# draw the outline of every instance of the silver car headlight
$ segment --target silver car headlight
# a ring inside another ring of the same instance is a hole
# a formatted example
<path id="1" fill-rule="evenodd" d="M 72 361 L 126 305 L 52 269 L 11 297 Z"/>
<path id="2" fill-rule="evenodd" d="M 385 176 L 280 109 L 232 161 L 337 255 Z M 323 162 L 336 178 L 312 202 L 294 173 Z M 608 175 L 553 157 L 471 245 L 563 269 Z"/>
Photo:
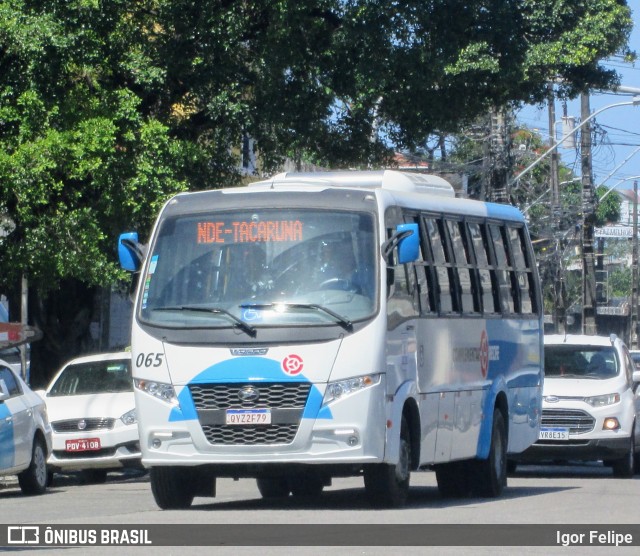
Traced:
<path id="1" fill-rule="evenodd" d="M 134 379 L 134 387 L 154 397 L 173 405 L 177 405 L 177 400 L 175 391 L 172 385 L 164 383 L 142 379 Z"/>
<path id="2" fill-rule="evenodd" d="M 136 410 L 135 408 L 131 410 L 122 415 L 120 418 L 125 425 L 133 425 L 137 423 L 137 417 Z"/>
<path id="3" fill-rule="evenodd" d="M 594 407 L 601 407 L 611 405 L 620 402 L 620 393 L 613 393 L 609 394 L 587 397 L 584 400 L 585 402 Z"/>
<path id="4" fill-rule="evenodd" d="M 336 381 L 328 382 L 323 401 L 323 405 L 326 405 L 336 400 L 341 399 L 352 394 L 380 383 L 381 377 L 381 374 L 367 375 Z"/>

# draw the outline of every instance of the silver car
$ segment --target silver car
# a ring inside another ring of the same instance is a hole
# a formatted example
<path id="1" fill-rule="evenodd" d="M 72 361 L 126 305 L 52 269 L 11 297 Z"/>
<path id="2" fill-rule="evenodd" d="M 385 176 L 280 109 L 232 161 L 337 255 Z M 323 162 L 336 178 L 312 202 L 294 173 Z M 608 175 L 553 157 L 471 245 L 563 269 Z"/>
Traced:
<path id="1" fill-rule="evenodd" d="M 614 477 L 630 478 L 640 471 L 640 372 L 635 365 L 624 342 L 616 336 L 566 335 L 544 335 L 545 373 L 543 393 L 542 419 L 538 441 L 519 456 L 519 460 L 524 462 L 555 461 L 601 461 L 612 467 Z"/>
<path id="2" fill-rule="evenodd" d="M 52 449 L 52 430 L 48 419 L 44 400 L 37 394 L 12 370 L 7 362 L 0 360 L 0 475 L 17 475 L 22 492 L 26 494 L 42 494 L 47 488 L 47 458 Z"/>

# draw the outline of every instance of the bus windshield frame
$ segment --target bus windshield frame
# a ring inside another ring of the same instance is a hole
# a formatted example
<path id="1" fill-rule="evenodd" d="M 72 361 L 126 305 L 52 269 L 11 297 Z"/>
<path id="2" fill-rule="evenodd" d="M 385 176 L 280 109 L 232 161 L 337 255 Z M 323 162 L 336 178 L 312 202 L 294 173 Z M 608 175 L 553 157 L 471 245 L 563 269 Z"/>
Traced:
<path id="1" fill-rule="evenodd" d="M 235 209 L 172 215 L 161 220 L 149 257 L 138 308 L 138 318 L 142 324 L 171 329 L 204 329 L 237 328 L 253 337 L 257 327 L 286 326 L 339 326 L 350 330 L 351 323 L 369 319 L 378 311 L 379 280 L 375 215 L 366 211 L 341 211 L 323 208 L 237 208 Z"/>

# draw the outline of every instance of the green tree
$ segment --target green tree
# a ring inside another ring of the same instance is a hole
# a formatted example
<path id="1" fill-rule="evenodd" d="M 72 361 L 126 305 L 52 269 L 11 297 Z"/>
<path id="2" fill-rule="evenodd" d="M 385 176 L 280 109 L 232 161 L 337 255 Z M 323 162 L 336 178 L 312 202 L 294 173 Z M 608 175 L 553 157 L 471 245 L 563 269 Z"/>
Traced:
<path id="1" fill-rule="evenodd" d="M 631 20 L 625 1 L 609 0 L 432 1 L 376 2 L 357 0 L 260 0 L 245 2 L 229 0 L 0 0 L 0 211 L 13 221 L 16 229 L 0 243 L 0 288 L 10 295 L 14 316 L 20 275 L 27 274 L 31 285 L 31 319 L 45 331 L 45 340 L 36 345 L 45 375 L 63 359 L 81 350 L 95 286 L 112 284 L 120 275 L 115 263 L 114 245 L 118 231 L 135 227 L 145 236 L 159 207 L 176 191 L 238 184 L 238 146 L 244 134 L 256 139 L 264 171 L 274 170 L 285 157 L 341 167 L 373 165 L 388 160 L 394 149 L 421 145 L 431 133 L 454 131 L 494 105 L 545 99 L 547 79 L 562 77 L 561 94 L 571 95 L 588 87 L 609 87 L 617 77 L 597 62 L 615 52 L 626 52 Z"/>

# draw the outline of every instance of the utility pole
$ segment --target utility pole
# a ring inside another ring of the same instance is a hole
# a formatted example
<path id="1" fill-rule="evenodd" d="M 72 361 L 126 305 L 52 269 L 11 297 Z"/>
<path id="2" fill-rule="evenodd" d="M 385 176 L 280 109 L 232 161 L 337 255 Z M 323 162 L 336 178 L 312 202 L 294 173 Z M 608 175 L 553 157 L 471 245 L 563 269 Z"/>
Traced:
<path id="1" fill-rule="evenodd" d="M 550 185 L 552 193 L 552 229 L 554 234 L 558 234 L 560 230 L 560 204 L 559 181 L 559 156 L 557 148 L 554 147 L 556 143 L 555 120 L 555 98 L 552 84 L 549 85 L 548 108 L 548 112 L 550 136 L 550 146 L 553 150 L 550 156 Z M 552 259 L 553 269 L 553 274 L 555 278 L 553 286 L 554 296 L 553 321 L 557 332 L 563 334 L 565 330 L 564 276 L 563 275 L 561 261 L 561 253 L 562 245 L 560 240 L 556 240 L 555 245 L 555 252 Z"/>
<path id="2" fill-rule="evenodd" d="M 634 179 L 633 196 L 633 215 L 632 260 L 632 281 L 631 304 L 630 310 L 631 314 L 630 335 L 630 349 L 638 349 L 638 182 Z"/>
<path id="3" fill-rule="evenodd" d="M 487 196 L 490 201 L 501 203 L 509 203 L 509 193 L 508 189 L 509 181 L 509 166 L 508 161 L 510 144 L 507 139 L 505 109 L 501 107 L 492 109 L 490 117 L 490 124 L 491 128 L 490 137 L 490 143 L 489 166 L 487 170 Z"/>
<path id="4" fill-rule="evenodd" d="M 584 92 L 581 96 L 581 119 L 588 122 L 584 125 L 581 136 L 582 201 L 582 264 L 583 268 L 582 285 L 582 333 L 587 334 L 596 334 L 596 298 L 594 252 L 594 220 L 595 216 L 594 197 L 592 178 L 591 125 L 587 118 L 591 117 L 589 94 Z"/>

